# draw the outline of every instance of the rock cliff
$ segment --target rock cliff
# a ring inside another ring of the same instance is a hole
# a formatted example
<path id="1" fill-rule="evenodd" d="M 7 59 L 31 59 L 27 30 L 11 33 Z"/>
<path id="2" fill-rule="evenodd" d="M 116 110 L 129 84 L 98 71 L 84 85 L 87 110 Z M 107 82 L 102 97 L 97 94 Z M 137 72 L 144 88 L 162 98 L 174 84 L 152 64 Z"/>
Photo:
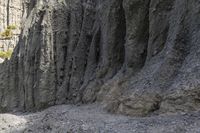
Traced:
<path id="1" fill-rule="evenodd" d="M 184 112 L 200 110 L 200 13 L 200 5 L 199 1 L 177 0 L 51 0 L 34 0 L 24 2 L 24 20 L 22 33 L 18 44 L 11 59 L 0 66 L 0 107 L 1 111 L 6 111 L 15 109 L 28 110 L 36 110 L 45 108 L 52 105 L 67 103 L 81 103 L 102 102 L 107 110 L 114 113 L 118 113 L 135 116 L 143 116 L 151 114 L 156 114 L 174 112 Z"/>

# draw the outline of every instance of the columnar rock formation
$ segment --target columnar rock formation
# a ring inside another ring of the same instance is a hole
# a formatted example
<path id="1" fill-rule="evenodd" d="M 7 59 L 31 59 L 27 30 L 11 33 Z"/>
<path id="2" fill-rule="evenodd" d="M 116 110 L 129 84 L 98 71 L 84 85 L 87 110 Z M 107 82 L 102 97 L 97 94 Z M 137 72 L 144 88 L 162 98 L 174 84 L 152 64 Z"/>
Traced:
<path id="1" fill-rule="evenodd" d="M 24 17 L 25 21 L 20 39 L 13 56 L 10 61 L 1 65 L 0 100 L 0 104 L 1 110 L 21 109 L 26 110 L 41 109 L 52 105 L 66 103 L 76 103 L 103 102 L 107 110 L 111 112 L 142 116 L 154 113 L 192 111 L 200 109 L 200 44 L 200 4 L 198 1 L 178 0 L 64 0 L 51 1 L 38 0 L 28 2 L 25 6 Z"/>
<path id="2" fill-rule="evenodd" d="M 10 40 L 0 40 L 0 50 L 6 50 L 10 48 L 13 49 L 16 45 L 18 43 L 20 31 L 21 31 L 21 24 L 23 8 L 22 7 L 22 0 L 1 0 L 0 3 L 0 32 L 2 32 L 8 27 L 6 26 L 13 25 L 14 25 L 18 28 L 14 31 L 14 35 L 12 39 Z"/>

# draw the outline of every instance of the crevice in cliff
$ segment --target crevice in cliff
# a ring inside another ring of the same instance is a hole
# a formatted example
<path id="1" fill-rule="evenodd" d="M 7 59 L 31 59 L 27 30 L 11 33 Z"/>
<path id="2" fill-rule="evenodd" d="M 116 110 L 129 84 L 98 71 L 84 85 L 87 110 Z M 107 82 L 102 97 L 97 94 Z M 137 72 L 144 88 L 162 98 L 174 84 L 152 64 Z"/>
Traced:
<path id="1" fill-rule="evenodd" d="M 7 26 L 9 26 L 10 22 L 10 0 L 7 0 L 7 10 L 6 8 L 7 12 Z"/>
<path id="2" fill-rule="evenodd" d="M 150 8 L 151 8 L 150 6 L 151 0 L 147 0 L 146 8 L 145 6 L 146 12 L 144 22 L 143 32 L 144 34 L 142 38 L 138 40 L 142 41 L 140 42 L 145 41 L 143 42 L 147 44 L 144 46 L 143 54 L 142 52 L 141 57 L 142 61 L 141 68 L 143 68 L 147 59 L 148 51 L 149 40 L 150 36 L 149 38 L 150 30 Z"/>
<path id="3" fill-rule="evenodd" d="M 55 45 L 53 45 L 53 56 L 54 64 L 55 78 L 55 99 L 54 103 L 56 104 L 57 97 L 58 85 L 58 77 L 57 68 L 58 70 L 57 65 L 57 46 Z M 57 38 L 57 32 L 54 32 L 53 35 L 54 39 L 53 37 L 53 44 L 56 44 Z"/>
<path id="4" fill-rule="evenodd" d="M 100 28 L 99 28 L 96 35 L 95 34 L 95 39 L 93 40 L 95 40 L 94 44 L 96 45 L 95 48 L 95 52 L 96 50 L 95 55 L 95 59 L 96 63 L 100 63 L 98 62 L 100 62 L 101 55 L 100 57 L 101 49 L 101 45 L 100 47 L 101 39 L 101 35 L 102 37 L 101 33 L 102 35 Z M 97 64 L 96 65 L 96 69 L 97 68 Z"/>
<path id="5" fill-rule="evenodd" d="M 119 71 L 123 65 L 123 64 L 125 61 L 125 45 L 126 41 L 127 27 L 126 18 L 125 11 L 123 7 L 123 6 L 122 2 L 120 5 L 119 18 L 121 18 L 121 20 L 119 20 L 119 27 L 118 32 L 121 34 L 116 36 L 118 37 L 116 38 L 121 38 L 119 45 L 120 45 L 119 48 L 119 52 L 117 51 L 119 55 L 118 54 L 118 58 L 117 56 L 119 63 L 120 61 L 120 65 L 118 69 Z"/>
<path id="6" fill-rule="evenodd" d="M 125 53 L 125 59 L 124 66 L 125 70 L 124 72 L 132 73 L 136 73 L 140 71 L 143 67 L 145 64 L 145 60 L 146 62 L 148 48 L 149 34 L 149 10 L 150 2 L 149 0 L 141 1 L 135 1 L 129 2 L 128 0 L 124 0 L 126 1 L 123 1 L 123 7 L 125 11 L 126 23 L 126 34 Z"/>
<path id="7" fill-rule="evenodd" d="M 27 17 L 26 15 L 27 18 L 30 14 L 32 9 L 36 6 L 37 2 L 38 1 L 33 0 L 35 1 L 32 1 L 26 2 L 26 6 L 27 14 L 26 13 Z"/>

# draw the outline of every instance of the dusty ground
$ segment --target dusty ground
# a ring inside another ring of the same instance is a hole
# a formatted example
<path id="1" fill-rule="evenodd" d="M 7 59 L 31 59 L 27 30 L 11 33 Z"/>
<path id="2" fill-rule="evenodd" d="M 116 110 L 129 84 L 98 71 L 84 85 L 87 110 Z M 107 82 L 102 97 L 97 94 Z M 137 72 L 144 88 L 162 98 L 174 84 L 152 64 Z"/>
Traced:
<path id="1" fill-rule="evenodd" d="M 134 117 L 134 118 L 124 116 L 108 114 L 109 113 L 104 112 L 101 106 L 95 105 L 80 106 L 64 105 L 55 106 L 38 113 L 24 113 L 4 114 L 0 114 L 0 133 L 200 133 L 200 112 L 196 112 L 189 114 L 168 115 L 162 116 L 154 116 L 143 118 L 138 118 Z"/>

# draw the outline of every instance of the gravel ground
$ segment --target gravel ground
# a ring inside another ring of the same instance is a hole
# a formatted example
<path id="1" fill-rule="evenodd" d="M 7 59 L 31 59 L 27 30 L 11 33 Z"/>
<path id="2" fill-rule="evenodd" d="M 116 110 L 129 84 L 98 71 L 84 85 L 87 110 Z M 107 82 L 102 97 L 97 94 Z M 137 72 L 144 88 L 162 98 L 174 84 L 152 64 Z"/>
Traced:
<path id="1" fill-rule="evenodd" d="M 119 115 L 115 115 L 109 114 L 103 110 L 101 106 L 97 105 L 85 105 L 81 106 L 63 105 L 58 105 L 60 106 L 55 106 L 47 109 L 41 112 L 33 113 L 19 113 L 21 112 L 10 114 L 0 114 L 0 133 L 200 133 L 200 112 L 194 112 L 189 114 L 183 114 L 156 116 L 146 117 L 144 118 L 123 116 Z"/>

